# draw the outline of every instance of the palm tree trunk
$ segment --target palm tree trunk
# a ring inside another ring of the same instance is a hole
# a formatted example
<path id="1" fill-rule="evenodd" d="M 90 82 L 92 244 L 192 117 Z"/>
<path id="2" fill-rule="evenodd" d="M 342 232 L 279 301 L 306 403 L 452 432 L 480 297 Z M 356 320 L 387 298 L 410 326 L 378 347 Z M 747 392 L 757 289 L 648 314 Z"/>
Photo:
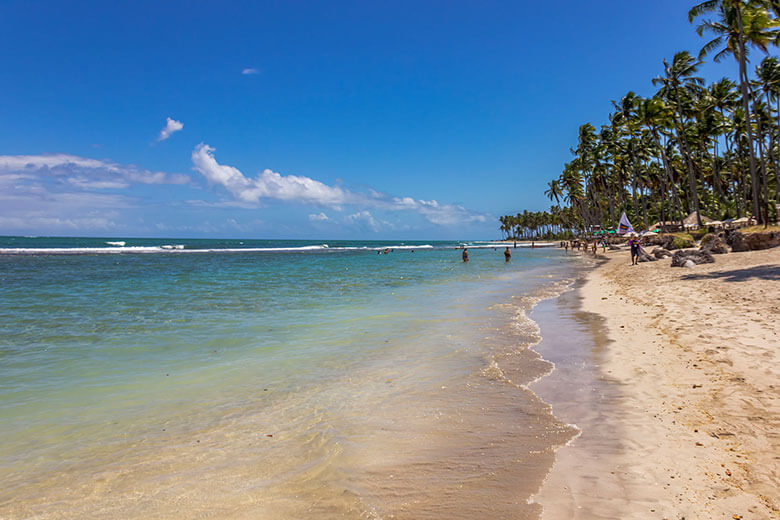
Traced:
<path id="1" fill-rule="evenodd" d="M 637 180 L 638 174 L 636 157 L 634 151 L 634 147 L 632 142 L 629 142 L 629 150 L 631 158 L 632 168 L 632 193 L 633 209 L 635 216 L 637 213 L 637 199 L 636 194 Z"/>
<path id="2" fill-rule="evenodd" d="M 660 151 L 665 171 L 668 178 L 669 184 L 672 190 L 672 199 L 680 216 L 681 212 L 681 206 L 675 185 L 672 173 L 664 147 L 662 146 L 655 127 L 653 127 L 651 131 L 656 145 Z M 681 216 L 680 221 L 681 228 L 684 228 Z"/>
<path id="3" fill-rule="evenodd" d="M 769 199 L 768 194 L 767 175 L 765 155 L 763 150 L 764 140 L 760 118 L 760 115 L 757 119 L 757 125 L 758 137 L 757 141 L 760 160 L 762 189 L 763 189 L 764 199 L 767 205 L 765 208 L 765 216 L 763 220 L 764 224 L 768 225 L 768 203 Z"/>
<path id="4" fill-rule="evenodd" d="M 778 171 L 777 161 L 775 161 L 775 205 L 780 201 L 780 196 L 777 194 L 780 193 L 780 174 Z M 777 97 L 777 128 L 780 129 L 780 94 Z M 775 215 L 775 220 L 779 219 L 780 215 Z M 774 136 L 774 131 L 771 135 Z M 774 149 L 774 145 L 772 148 Z"/>
<path id="5" fill-rule="evenodd" d="M 773 167 L 776 182 L 774 203 L 777 204 L 778 200 L 778 176 L 779 178 L 778 170 L 778 166 L 775 154 L 775 132 L 772 127 L 771 108 L 771 101 L 768 90 L 764 90 L 769 116 L 769 127 L 768 131 L 769 137 L 769 153 L 770 161 Z M 768 193 L 766 193 L 767 203 L 769 200 Z M 778 96 L 778 102 L 780 102 L 780 96 Z M 780 117 L 780 113 L 779 111 L 778 117 Z M 768 179 L 768 172 L 766 176 Z"/>
<path id="6" fill-rule="evenodd" d="M 680 140 L 681 148 L 686 164 L 689 187 L 689 195 L 693 202 L 693 211 L 696 211 L 697 225 L 701 228 L 701 220 L 700 216 L 699 203 L 696 181 L 690 156 L 687 140 L 684 129 L 684 123 L 682 111 L 682 106 L 679 94 L 679 90 L 675 88 L 674 90 L 677 103 L 677 107 L 680 112 L 680 119 L 679 123 L 673 111 L 673 119 L 676 127 L 676 131 Z M 691 207 L 689 200 L 689 208 Z"/>
<path id="7" fill-rule="evenodd" d="M 721 220 L 721 207 L 724 199 L 722 189 L 720 174 L 718 167 L 717 139 L 714 140 L 713 149 L 712 165 L 713 169 L 713 184 L 716 194 L 715 200 L 716 198 L 717 219 Z"/>
<path id="8" fill-rule="evenodd" d="M 752 194 L 752 206 L 754 215 L 761 223 L 760 206 L 759 183 L 758 181 L 751 125 L 751 116 L 747 85 L 746 54 L 744 31 L 743 24 L 741 6 L 738 5 L 735 10 L 737 15 L 738 27 L 739 65 L 740 86 L 742 95 L 743 107 L 746 120 L 746 130 L 748 141 L 749 164 L 750 170 Z"/>

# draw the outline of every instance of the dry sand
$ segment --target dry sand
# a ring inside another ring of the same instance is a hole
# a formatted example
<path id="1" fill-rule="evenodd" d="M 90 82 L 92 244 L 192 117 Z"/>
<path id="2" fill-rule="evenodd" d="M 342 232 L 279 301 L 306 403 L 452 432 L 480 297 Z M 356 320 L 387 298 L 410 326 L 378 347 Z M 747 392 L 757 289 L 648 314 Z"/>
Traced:
<path id="1" fill-rule="evenodd" d="M 577 392 L 593 392 L 603 400 L 609 398 L 609 406 L 595 415 L 566 417 L 582 427 L 582 435 L 557 453 L 556 463 L 535 501 L 544 505 L 543 519 L 584 518 L 753 519 L 780 518 L 780 248 L 762 251 L 716 255 L 716 263 L 687 268 L 671 268 L 669 259 L 631 266 L 626 250 L 599 254 L 601 264 L 589 274 L 580 294 L 584 311 L 598 316 L 607 343 L 596 359 L 601 388 L 578 388 Z"/>

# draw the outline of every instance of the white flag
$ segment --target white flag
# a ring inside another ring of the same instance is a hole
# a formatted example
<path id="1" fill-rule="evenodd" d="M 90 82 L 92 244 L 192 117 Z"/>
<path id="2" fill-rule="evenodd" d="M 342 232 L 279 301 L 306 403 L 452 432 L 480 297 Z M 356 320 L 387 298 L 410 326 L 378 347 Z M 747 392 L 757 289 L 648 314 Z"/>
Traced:
<path id="1" fill-rule="evenodd" d="M 621 235 L 634 232 L 633 228 L 627 217 L 624 211 L 621 216 L 618 228 L 617 233 Z"/>

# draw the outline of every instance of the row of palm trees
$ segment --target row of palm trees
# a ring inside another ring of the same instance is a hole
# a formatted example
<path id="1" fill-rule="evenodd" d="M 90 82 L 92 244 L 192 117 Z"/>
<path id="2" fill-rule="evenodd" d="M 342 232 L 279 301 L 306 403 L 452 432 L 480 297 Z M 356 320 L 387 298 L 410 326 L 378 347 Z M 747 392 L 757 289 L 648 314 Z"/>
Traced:
<path id="1" fill-rule="evenodd" d="M 700 225 L 702 212 L 718 220 L 751 215 L 763 224 L 775 218 L 780 186 L 780 63 L 776 57 L 767 55 L 750 73 L 749 53 L 757 49 L 765 54 L 780 42 L 780 0 L 708 0 L 695 5 L 688 13 L 690 22 L 699 21 L 696 29 L 699 34 L 712 36 L 696 57 L 685 51 L 677 52 L 670 61 L 663 60 L 663 72 L 651 81 L 659 89 L 647 99 L 630 92 L 614 103 L 607 123 L 597 130 L 590 122 L 580 126 L 572 160 L 565 165 L 560 176 L 549 182 L 545 195 L 556 204 L 549 212 L 524 212 L 515 216 L 501 217 L 501 231 L 509 236 L 531 235 L 570 236 L 598 226 L 613 227 L 624 210 L 632 222 L 646 228 L 654 221 L 678 221 L 695 211 Z M 708 85 L 697 74 L 705 56 L 712 55 L 717 62 L 730 57 L 738 64 L 738 81 L 725 78 Z"/>
<path id="2" fill-rule="evenodd" d="M 519 239 L 538 239 L 573 238 L 573 223 L 577 220 L 571 208 L 554 205 L 549 211 L 531 212 L 526 210 L 516 215 L 501 216 L 499 219 L 501 223 L 500 229 L 503 237 Z"/>

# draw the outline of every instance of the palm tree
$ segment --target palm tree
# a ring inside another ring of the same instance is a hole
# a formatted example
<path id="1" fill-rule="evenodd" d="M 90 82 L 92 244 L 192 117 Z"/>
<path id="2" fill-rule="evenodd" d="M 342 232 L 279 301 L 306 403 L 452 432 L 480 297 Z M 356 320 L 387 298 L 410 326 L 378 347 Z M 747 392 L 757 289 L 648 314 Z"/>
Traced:
<path id="1" fill-rule="evenodd" d="M 768 45 L 778 40 L 777 21 L 770 18 L 766 8 L 767 3 L 774 8 L 776 2 L 758 2 L 750 0 L 707 0 L 694 6 L 689 12 L 688 17 L 690 22 L 707 12 L 715 12 L 718 16 L 718 21 L 706 20 L 697 27 L 697 32 L 700 36 L 705 32 L 715 33 L 716 37 L 704 45 L 699 55 L 701 58 L 719 47 L 724 46 L 714 57 L 715 61 L 720 61 L 728 54 L 733 54 L 739 65 L 739 78 L 744 112 L 750 122 L 750 100 L 748 87 L 747 58 L 747 44 L 757 47 L 766 53 Z M 752 190 L 752 203 L 754 215 L 763 222 L 760 209 L 759 181 L 757 173 L 751 124 L 746 124 L 746 130 Z"/>
<path id="2" fill-rule="evenodd" d="M 771 102 L 773 97 L 778 104 L 778 118 L 780 118 L 780 61 L 775 57 L 766 57 L 756 69 L 756 75 L 759 86 L 764 95 L 767 107 L 767 110 L 771 112 Z M 776 157 L 775 156 L 775 132 L 771 130 L 771 122 L 768 123 L 770 129 L 769 134 L 770 141 L 769 146 L 769 151 L 770 159 L 773 164 L 775 177 L 775 202 L 777 205 L 778 199 L 778 191 L 780 188 L 780 175 Z"/>
<path id="3" fill-rule="evenodd" d="M 548 189 L 544 193 L 551 201 L 554 199 L 557 205 L 560 201 L 560 198 L 563 194 L 560 181 L 556 179 L 548 182 Z"/>
<path id="4" fill-rule="evenodd" d="M 675 109 L 671 112 L 674 125 L 680 145 L 681 153 L 686 165 L 689 187 L 689 203 L 694 203 L 688 208 L 697 213 L 697 225 L 701 226 L 698 191 L 689 147 L 685 129 L 686 120 L 685 115 L 685 108 L 683 104 L 683 94 L 688 94 L 687 90 L 695 88 L 703 83 L 703 79 L 694 75 L 702 61 L 694 59 L 687 51 L 682 51 L 675 54 L 671 64 L 663 59 L 665 76 L 660 76 L 653 79 L 653 84 L 662 86 L 658 94 L 673 103 Z"/>
<path id="5" fill-rule="evenodd" d="M 635 115 L 638 103 L 641 99 L 633 91 L 629 91 L 621 100 L 619 104 L 613 101 L 613 104 L 618 111 L 615 118 L 611 121 L 618 124 L 622 123 L 622 128 L 628 137 L 627 148 L 631 163 L 632 183 L 632 198 L 634 215 L 637 213 L 637 203 L 636 190 L 639 175 L 637 161 L 637 141 L 636 136 L 638 131 L 638 127 Z"/>
<path id="6" fill-rule="evenodd" d="M 672 112 L 660 98 L 650 98 L 642 101 L 637 112 L 638 120 L 649 129 L 650 134 L 656 147 L 660 154 L 663 166 L 666 173 L 666 181 L 672 190 L 672 197 L 682 226 L 682 215 L 681 215 L 679 198 L 674 187 L 674 177 L 671 163 L 665 148 L 662 144 L 660 138 L 660 128 L 668 127 L 672 117 Z M 666 192 L 665 186 L 663 191 Z"/>

